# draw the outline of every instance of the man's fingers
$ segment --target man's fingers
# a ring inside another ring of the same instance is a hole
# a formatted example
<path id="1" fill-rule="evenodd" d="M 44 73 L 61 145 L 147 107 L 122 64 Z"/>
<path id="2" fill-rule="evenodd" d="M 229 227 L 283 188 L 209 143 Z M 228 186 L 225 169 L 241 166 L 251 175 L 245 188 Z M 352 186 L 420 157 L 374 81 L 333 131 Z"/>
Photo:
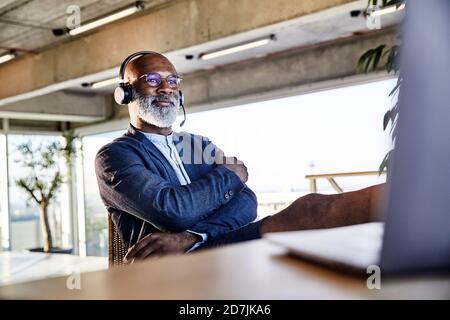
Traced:
<path id="1" fill-rule="evenodd" d="M 154 253 L 155 252 L 160 249 L 161 245 L 160 241 L 156 239 L 152 239 L 151 241 L 147 243 L 147 246 L 132 254 L 128 253 L 127 254 L 124 258 L 124 262 L 127 264 L 130 264 L 137 260 L 138 261 L 143 260 Z"/>
<path id="2" fill-rule="evenodd" d="M 137 252 L 135 256 L 134 257 L 135 260 L 142 260 L 153 254 L 153 253 L 161 247 L 161 243 L 158 238 L 152 238 L 152 241 L 148 243 L 146 247 Z"/>
<path id="3" fill-rule="evenodd" d="M 233 157 L 223 156 L 221 163 L 222 164 L 233 164 L 234 162 L 234 161 Z"/>
<path id="4" fill-rule="evenodd" d="M 215 155 L 215 162 L 218 164 L 224 164 L 225 162 L 226 157 L 224 153 L 221 149 L 217 149 Z"/>
<path id="5" fill-rule="evenodd" d="M 132 248 L 130 248 L 126 255 L 124 257 L 124 263 L 129 264 L 133 262 L 135 257 L 136 251 L 131 251 Z"/>
<path id="6" fill-rule="evenodd" d="M 143 238 L 135 244 L 135 245 L 128 249 L 128 251 L 124 258 L 124 262 L 127 263 L 128 260 L 132 260 L 139 251 L 146 247 L 149 242 L 151 242 L 154 237 L 154 234 L 151 233 Z"/>
<path id="7" fill-rule="evenodd" d="M 136 260 L 143 260 L 149 257 L 153 258 L 156 257 L 160 257 L 172 253 L 177 253 L 185 251 L 186 242 L 198 240 L 196 235 L 192 240 L 192 236 L 186 237 L 185 232 L 176 234 L 164 233 L 159 232 L 148 236 L 131 248 L 125 257 L 124 262 L 127 263 L 132 263 Z"/>
<path id="8" fill-rule="evenodd" d="M 159 246 L 145 257 L 146 258 L 152 257 L 150 258 L 154 259 L 152 258 L 157 258 L 165 256 L 167 253 L 164 247 L 163 246 Z"/>
<path id="9" fill-rule="evenodd" d="M 244 165 L 244 162 L 233 156 L 234 157 L 227 157 L 223 158 L 226 160 L 224 160 L 225 164 L 238 165 Z"/>

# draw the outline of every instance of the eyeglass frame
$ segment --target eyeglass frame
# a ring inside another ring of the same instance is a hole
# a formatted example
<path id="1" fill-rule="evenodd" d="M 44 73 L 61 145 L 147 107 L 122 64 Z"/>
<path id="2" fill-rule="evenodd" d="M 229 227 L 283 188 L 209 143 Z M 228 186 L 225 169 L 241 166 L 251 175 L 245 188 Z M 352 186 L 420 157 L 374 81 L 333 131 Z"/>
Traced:
<path id="1" fill-rule="evenodd" d="M 164 78 L 160 73 L 156 72 L 149 72 L 138 77 L 138 79 L 140 79 L 144 78 L 145 81 L 150 87 L 155 88 L 159 87 L 162 83 L 163 80 L 165 80 L 169 86 L 170 88 L 174 89 L 180 87 L 181 81 L 183 80 L 179 75 L 175 74 L 170 74 Z M 151 74 L 155 74 L 159 76 L 161 80 L 161 81 L 158 85 L 154 86 L 150 84 L 149 83 L 146 79 L 147 76 Z M 177 81 L 177 85 L 173 87 L 168 83 L 167 78 L 169 78 L 170 77 L 175 77 L 175 78 Z"/>

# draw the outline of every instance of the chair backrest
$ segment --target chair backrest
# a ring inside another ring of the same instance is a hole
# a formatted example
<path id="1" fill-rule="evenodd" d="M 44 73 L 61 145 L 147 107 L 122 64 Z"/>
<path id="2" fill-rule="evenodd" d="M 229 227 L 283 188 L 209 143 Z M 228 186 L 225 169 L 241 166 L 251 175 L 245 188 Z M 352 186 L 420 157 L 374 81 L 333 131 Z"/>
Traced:
<path id="1" fill-rule="evenodd" d="M 119 234 L 114 223 L 111 218 L 110 214 L 108 214 L 108 253 L 109 267 L 111 267 L 123 265 L 123 261 L 128 249 L 121 239 Z"/>

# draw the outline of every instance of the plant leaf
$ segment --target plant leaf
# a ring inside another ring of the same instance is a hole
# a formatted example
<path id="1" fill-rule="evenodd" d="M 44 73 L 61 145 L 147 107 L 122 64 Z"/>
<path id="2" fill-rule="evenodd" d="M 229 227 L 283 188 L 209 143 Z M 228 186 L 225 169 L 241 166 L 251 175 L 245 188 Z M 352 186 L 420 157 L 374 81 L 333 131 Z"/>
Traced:
<path id="1" fill-rule="evenodd" d="M 391 110 L 388 110 L 385 114 L 383 120 L 383 130 L 386 130 L 387 126 L 388 126 L 389 122 L 391 119 Z"/>
<path id="2" fill-rule="evenodd" d="M 392 150 L 388 152 L 383 159 L 379 167 L 379 169 L 378 171 L 380 176 L 387 168 L 388 170 L 391 154 Z"/>

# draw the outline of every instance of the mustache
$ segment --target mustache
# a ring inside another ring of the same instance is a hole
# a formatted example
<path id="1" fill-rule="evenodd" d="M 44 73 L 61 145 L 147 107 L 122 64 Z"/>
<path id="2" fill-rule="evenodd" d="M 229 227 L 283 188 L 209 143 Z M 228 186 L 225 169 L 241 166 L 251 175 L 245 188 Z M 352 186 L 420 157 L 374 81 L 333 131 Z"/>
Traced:
<path id="1" fill-rule="evenodd" d="M 178 97 L 176 97 L 172 95 L 171 96 L 165 95 L 161 95 L 159 96 L 151 96 L 152 98 L 152 102 L 166 102 L 170 103 L 174 105 L 176 105 L 177 101 L 178 101 Z"/>

